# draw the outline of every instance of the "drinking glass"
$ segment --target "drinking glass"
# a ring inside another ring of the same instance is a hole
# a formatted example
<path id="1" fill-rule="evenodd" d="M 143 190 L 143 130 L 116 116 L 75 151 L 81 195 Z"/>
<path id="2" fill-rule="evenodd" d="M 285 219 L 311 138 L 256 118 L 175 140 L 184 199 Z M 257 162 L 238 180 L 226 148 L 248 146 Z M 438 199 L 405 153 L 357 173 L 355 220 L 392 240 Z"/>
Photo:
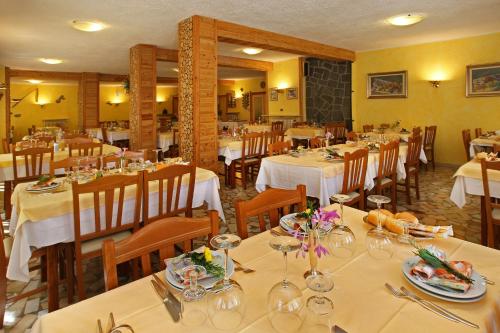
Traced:
<path id="1" fill-rule="evenodd" d="M 347 195 L 343 194 L 335 194 L 330 198 L 334 201 L 339 203 L 340 207 L 340 220 L 339 224 L 335 224 L 330 232 L 328 236 L 328 243 L 332 251 L 333 255 L 338 257 L 345 258 L 351 257 L 354 253 L 356 246 L 356 239 L 354 234 L 350 228 L 344 224 L 344 210 L 343 212 L 344 204 L 351 198 Z"/>
<path id="2" fill-rule="evenodd" d="M 306 284 L 309 289 L 319 293 L 316 295 L 309 297 L 307 301 L 308 317 L 306 327 L 306 332 L 329 332 L 331 324 L 334 306 L 332 300 L 322 294 L 332 291 L 334 285 L 333 281 L 327 273 L 322 275 L 315 275 L 309 276 L 306 280 Z"/>
<path id="3" fill-rule="evenodd" d="M 153 149 L 154 153 L 155 151 L 155 157 L 156 159 L 157 160 L 153 161 L 157 163 L 161 161 L 160 154 L 161 151 L 162 153 L 162 149 Z"/>
<path id="4" fill-rule="evenodd" d="M 283 280 L 272 287 L 268 294 L 268 317 L 274 329 L 278 332 L 295 332 L 299 330 L 302 324 L 304 317 L 302 293 L 300 289 L 294 284 L 287 280 L 287 253 L 298 250 L 301 246 L 301 242 L 297 238 L 286 236 L 278 236 L 272 238 L 269 244 L 272 248 L 278 251 L 282 251 L 284 260 L 284 269 Z"/>
<path id="5" fill-rule="evenodd" d="M 234 330 L 239 326 L 243 319 L 245 308 L 245 296 L 241 287 L 236 281 L 229 279 L 228 270 L 228 253 L 229 249 L 235 248 L 242 242 L 239 236 L 231 234 L 222 234 L 211 238 L 210 243 L 213 248 L 224 250 L 224 279 L 220 281 L 213 287 L 208 299 L 208 315 L 212 323 L 217 329 L 228 330 Z"/>
<path id="6" fill-rule="evenodd" d="M 200 326 L 207 320 L 206 307 L 206 289 L 202 286 L 198 284 L 198 278 L 199 272 L 198 268 L 201 268 L 203 272 L 205 267 L 193 265 L 185 268 L 189 269 L 189 286 L 184 289 L 181 296 L 182 311 L 181 322 L 187 326 Z"/>
<path id="7" fill-rule="evenodd" d="M 393 245 L 390 239 L 387 234 L 382 227 L 380 216 L 381 212 L 380 212 L 382 204 L 390 203 L 390 198 L 380 195 L 371 195 L 367 197 L 368 201 L 376 203 L 377 205 L 378 223 L 376 227 L 368 231 L 366 239 L 366 244 L 368 252 L 373 258 L 378 259 L 390 259 L 393 254 Z"/>

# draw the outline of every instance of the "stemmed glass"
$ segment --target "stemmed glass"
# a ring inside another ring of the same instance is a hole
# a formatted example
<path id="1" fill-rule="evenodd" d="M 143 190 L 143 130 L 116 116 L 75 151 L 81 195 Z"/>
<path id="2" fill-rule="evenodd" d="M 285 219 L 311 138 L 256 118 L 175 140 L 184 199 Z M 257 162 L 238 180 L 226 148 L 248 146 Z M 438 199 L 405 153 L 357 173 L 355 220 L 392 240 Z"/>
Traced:
<path id="1" fill-rule="evenodd" d="M 387 234 L 382 227 L 380 216 L 381 212 L 380 212 L 382 204 L 386 204 L 392 201 L 388 197 L 380 195 L 371 195 L 367 197 L 368 201 L 376 203 L 377 207 L 378 223 L 376 227 L 368 231 L 366 239 L 366 244 L 368 252 L 373 258 L 378 259 L 390 259 L 393 254 L 393 246 L 391 241 Z"/>
<path id="2" fill-rule="evenodd" d="M 287 253 L 298 250 L 301 246 L 301 242 L 296 238 L 288 236 L 278 236 L 272 238 L 269 244 L 272 248 L 278 251 L 282 251 L 284 260 L 284 271 L 283 280 L 274 285 L 268 294 L 268 317 L 274 329 L 278 332 L 293 332 L 298 331 L 302 324 L 303 318 L 303 302 L 301 290 L 294 284 L 287 280 Z"/>
<path id="3" fill-rule="evenodd" d="M 212 323 L 216 328 L 226 330 L 234 330 L 239 326 L 243 319 L 245 308 L 245 300 L 243 291 L 241 287 L 236 281 L 229 279 L 228 272 L 228 250 L 240 246 L 241 240 L 239 236 L 231 234 L 222 234 L 211 238 L 210 243 L 213 248 L 224 250 L 224 279 L 215 284 L 208 298 L 208 314 Z"/>
<path id="4" fill-rule="evenodd" d="M 332 254 L 338 257 L 345 258 L 351 257 L 354 253 L 356 245 L 356 239 L 354 234 L 350 228 L 344 224 L 344 210 L 343 212 L 344 204 L 351 198 L 347 195 L 343 194 L 336 194 L 332 196 L 331 195 L 331 199 L 339 203 L 340 207 L 340 220 L 339 224 L 335 224 L 328 236 L 328 242 L 332 250 Z"/>
<path id="5" fill-rule="evenodd" d="M 334 308 L 333 301 L 327 297 L 321 294 L 308 297 L 307 304 L 307 308 L 309 312 L 309 317 L 307 327 L 307 332 L 314 332 L 329 331 L 331 318 Z M 309 276 L 306 280 L 306 284 L 309 289 L 319 293 L 326 293 L 332 290 L 334 286 L 334 281 L 326 274 L 321 275 L 315 275 Z"/>
<path id="6" fill-rule="evenodd" d="M 182 305 L 182 323 L 187 326 L 199 326 L 204 323 L 207 317 L 206 312 L 206 289 L 202 286 L 198 284 L 198 270 L 196 265 L 186 267 L 186 269 L 190 269 L 189 274 L 189 286 L 183 290 L 181 299 Z"/>
<path id="7" fill-rule="evenodd" d="M 155 153 L 156 163 L 160 162 L 160 152 L 162 152 L 162 149 L 153 149 L 153 150 Z"/>

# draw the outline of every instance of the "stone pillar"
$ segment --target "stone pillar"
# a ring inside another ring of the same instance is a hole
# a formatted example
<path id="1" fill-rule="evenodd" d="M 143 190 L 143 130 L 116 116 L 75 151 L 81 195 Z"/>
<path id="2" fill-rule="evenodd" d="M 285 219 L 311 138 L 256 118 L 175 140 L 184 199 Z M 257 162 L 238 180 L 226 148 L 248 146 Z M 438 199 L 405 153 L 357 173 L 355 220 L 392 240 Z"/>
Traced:
<path id="1" fill-rule="evenodd" d="M 84 72 L 81 79 L 79 89 L 80 97 L 80 103 L 79 121 L 78 126 L 83 129 L 99 127 L 99 73 L 92 73 Z"/>
<path id="2" fill-rule="evenodd" d="M 156 58 L 156 46 L 150 45 L 138 44 L 130 49 L 130 74 L 129 78 L 130 82 L 130 114 L 129 112 L 130 128 L 129 134 L 130 142 L 130 147 L 132 150 L 145 149 L 152 149 L 157 147 L 156 114 L 156 85 L 157 81 Z"/>
<path id="3" fill-rule="evenodd" d="M 179 99 L 179 115 L 180 153 L 184 160 L 190 161 L 201 167 L 213 170 L 217 169 L 218 146 L 217 127 L 217 34 L 215 20 L 203 17 L 194 16 L 179 22 L 179 51 L 178 55 L 179 77 L 178 91 Z"/>

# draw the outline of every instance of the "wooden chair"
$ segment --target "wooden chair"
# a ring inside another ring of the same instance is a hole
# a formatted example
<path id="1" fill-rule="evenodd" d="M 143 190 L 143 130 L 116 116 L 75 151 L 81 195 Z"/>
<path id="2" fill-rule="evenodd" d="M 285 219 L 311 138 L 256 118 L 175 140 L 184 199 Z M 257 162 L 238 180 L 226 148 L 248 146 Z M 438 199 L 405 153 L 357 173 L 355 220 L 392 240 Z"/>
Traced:
<path id="1" fill-rule="evenodd" d="M 145 159 L 146 155 L 146 150 L 135 152 L 137 151 L 128 151 L 128 150 L 124 152 L 124 160 L 125 158 L 124 164 L 125 168 L 129 163 L 132 160 L 136 160 Z M 112 155 L 107 155 L 103 156 L 102 163 L 103 163 L 103 167 L 110 167 L 110 164 L 115 164 L 113 165 L 116 169 L 120 167 L 120 161 L 121 157 L 117 154 L 110 154 Z"/>
<path id="2" fill-rule="evenodd" d="M 346 141 L 356 141 L 358 140 L 358 136 L 355 132 L 351 131 L 346 134 Z"/>
<path id="3" fill-rule="evenodd" d="M 182 213 L 187 217 L 192 217 L 192 205 L 196 176 L 196 167 L 193 165 L 171 165 L 156 171 L 144 173 L 143 196 L 143 211 L 142 215 L 144 224 L 150 223 L 162 218 L 176 216 Z M 184 195 L 181 195 L 182 184 L 188 187 Z M 150 201 L 158 206 L 158 210 L 153 210 Z M 157 200 L 152 200 L 151 196 L 155 195 L 155 191 L 158 198 Z M 150 210 L 157 211 L 158 215 L 151 215 Z M 183 177 L 189 177 L 189 182 L 183 181 Z"/>
<path id="4" fill-rule="evenodd" d="M 386 123 L 381 123 L 380 126 L 380 128 L 385 129 L 389 128 L 390 126 L 390 124 Z"/>
<path id="5" fill-rule="evenodd" d="M 416 197 L 418 201 L 420 199 L 419 184 L 419 167 L 420 163 L 419 158 L 422 146 L 422 136 L 410 136 L 408 140 L 408 148 L 405 165 L 404 163 L 406 177 L 404 183 L 398 183 L 398 185 L 404 186 L 406 194 L 408 204 L 411 205 L 411 195 L 410 191 L 411 187 L 415 187 L 416 193 Z M 415 185 L 411 186 L 411 179 L 412 175 L 414 177 L 414 181 Z"/>
<path id="6" fill-rule="evenodd" d="M 173 138 L 172 145 L 170 145 L 168 151 L 167 151 L 164 153 L 166 157 L 170 158 L 174 158 L 179 156 L 180 152 L 179 151 L 179 130 L 177 129 L 173 129 Z"/>
<path id="7" fill-rule="evenodd" d="M 318 137 L 314 137 L 309 140 L 309 148 L 315 149 L 316 148 L 320 148 L 325 146 L 325 142 L 324 138 Z"/>
<path id="8" fill-rule="evenodd" d="M 271 123 L 271 130 L 274 131 L 283 131 L 284 129 L 284 122 L 282 121 L 275 121 Z"/>
<path id="9" fill-rule="evenodd" d="M 368 158 L 368 149 L 358 149 L 352 153 L 346 152 L 344 156 L 344 172 L 342 189 L 341 193 L 349 196 L 351 199 L 344 204 L 352 207 L 356 203 L 359 209 L 364 210 L 365 204 L 365 192 L 364 187 L 366 175 Z"/>
<path id="10" fill-rule="evenodd" d="M 395 213 L 397 209 L 397 164 L 399 156 L 399 141 L 393 141 L 386 144 L 382 144 L 380 145 L 378 170 L 376 182 L 376 194 L 382 195 L 384 190 L 388 188 L 391 190 L 391 199 L 392 211 Z"/>
<path id="11" fill-rule="evenodd" d="M 87 134 L 83 133 L 64 133 L 63 138 L 63 139 L 67 139 L 84 138 L 89 138 Z"/>
<path id="12" fill-rule="evenodd" d="M 363 125 L 363 131 L 364 133 L 373 132 L 374 127 L 373 124 L 369 124 L 371 125 Z"/>
<path id="13" fill-rule="evenodd" d="M 479 138 L 482 134 L 482 128 L 475 128 L 475 134 L 476 138 Z"/>
<path id="14" fill-rule="evenodd" d="M 242 142 L 242 157 L 233 161 L 234 166 L 230 167 L 232 180 L 233 185 L 236 178 L 236 173 L 239 172 L 241 173 L 241 177 L 243 188 L 246 189 L 247 185 L 247 178 L 248 174 L 253 176 L 253 172 L 250 172 L 250 168 L 259 166 L 261 158 L 263 147 L 263 140 L 264 136 L 262 132 L 254 132 L 252 133 L 244 134 Z"/>
<path id="15" fill-rule="evenodd" d="M 99 160 L 95 157 L 82 158 L 78 157 L 69 157 L 63 160 L 55 161 L 50 161 L 50 166 L 49 173 L 51 176 L 55 176 L 55 171 L 59 169 L 63 169 L 66 171 L 79 168 L 80 167 L 90 167 L 99 168 Z"/>
<path id="16" fill-rule="evenodd" d="M 94 150 L 96 150 L 97 155 L 102 155 L 103 153 L 103 144 L 100 142 L 91 142 L 87 143 L 73 143 L 68 145 L 69 155 L 70 157 L 74 156 L 76 150 L 78 156 L 94 156 Z"/>
<path id="17" fill-rule="evenodd" d="M 469 161 L 473 158 L 472 157 L 470 154 L 470 150 L 471 134 L 470 129 L 465 129 L 463 130 L 462 131 L 462 136 L 464 147 L 465 148 L 467 161 Z"/>
<path id="18" fill-rule="evenodd" d="M 248 238 L 248 233 L 247 222 L 248 218 L 257 216 L 259 221 L 260 231 L 262 232 L 266 230 L 266 223 L 263 215 L 267 214 L 269 218 L 271 228 L 278 226 L 280 217 L 287 214 L 291 211 L 290 207 L 296 204 L 299 212 L 305 210 L 307 205 L 306 198 L 306 189 L 305 185 L 297 185 L 296 190 L 288 190 L 271 188 L 258 194 L 253 198 L 246 201 L 240 200 L 236 200 L 235 204 L 236 212 L 236 222 L 238 235 L 243 239 Z"/>
<path id="19" fill-rule="evenodd" d="M 265 132 L 264 131 L 263 148 L 262 157 L 266 157 L 268 154 L 268 150 L 267 152 L 268 146 L 269 144 L 279 142 L 283 142 L 284 140 L 285 132 L 281 130 L 275 130 L 277 131 Z"/>
<path id="20" fill-rule="evenodd" d="M 279 142 L 271 143 L 268 146 L 267 152 L 268 150 L 268 156 L 272 156 L 286 154 L 291 150 L 291 141 L 287 141 L 283 142 L 284 141 L 277 141 Z"/>
<path id="21" fill-rule="evenodd" d="M 4 138 L 2 140 L 3 153 L 9 153 L 11 152 L 10 145 L 8 139 Z"/>
<path id="22" fill-rule="evenodd" d="M 51 142 L 52 143 L 56 141 L 54 136 L 51 136 L 46 135 L 42 136 L 37 136 L 34 138 L 40 142 L 44 142 L 47 146 L 49 146 Z"/>
<path id="23" fill-rule="evenodd" d="M 143 171 L 136 175 L 115 175 L 104 177 L 88 183 L 79 184 L 75 181 L 72 185 L 74 225 L 74 232 L 75 238 L 74 245 L 77 287 L 80 301 L 86 297 L 83 278 L 83 260 L 101 256 L 102 243 L 107 239 L 118 241 L 124 239 L 130 235 L 133 230 L 138 230 L 139 226 L 142 200 Z M 125 192 L 130 193 L 131 199 L 135 198 L 133 214 L 128 213 L 124 214 Z M 73 277 L 73 264 L 67 265 L 68 277 Z M 89 210 L 93 210 L 93 214 L 89 214 Z M 100 221 L 103 216 L 105 221 Z M 117 193 L 117 200 L 114 199 Z M 86 214 L 82 215 L 85 210 Z"/>
<path id="24" fill-rule="evenodd" d="M 424 140 L 423 144 L 424 152 L 425 152 L 428 163 L 424 164 L 427 172 L 429 162 L 433 163 L 432 164 L 433 170 L 435 170 L 435 157 L 434 150 L 435 144 L 434 146 L 436 136 L 437 126 L 426 126 L 425 129 Z"/>
<path id="25" fill-rule="evenodd" d="M 412 130 L 412 135 L 415 136 L 421 136 L 422 129 L 421 131 L 421 129 L 418 125 L 416 128 L 415 126 Z"/>
<path id="26" fill-rule="evenodd" d="M 330 132 L 332 135 L 333 144 L 335 144 L 344 143 L 345 141 L 346 130 L 344 122 L 330 122 L 325 125 L 325 133 Z"/>
<path id="27" fill-rule="evenodd" d="M 43 174 L 43 167 L 44 163 L 50 163 L 54 158 L 54 151 L 52 147 L 46 148 L 30 148 L 19 150 L 20 151 L 13 150 L 12 155 L 13 161 L 14 183 L 14 188 L 18 183 L 31 181 L 36 180 Z M 20 160 L 24 160 L 24 176 L 19 176 L 18 171 Z"/>
<path id="28" fill-rule="evenodd" d="M 308 126 L 308 122 L 307 122 L 301 121 L 303 122 L 294 122 L 292 125 L 292 127 L 297 127 Z"/>
<path id="29" fill-rule="evenodd" d="M 482 178 L 484 194 L 484 205 L 486 221 L 487 233 L 487 247 L 495 248 L 500 239 L 500 236 L 495 236 L 498 232 L 498 228 L 500 225 L 500 199 L 495 197 L 491 196 L 490 191 L 490 186 L 488 173 L 489 169 L 492 172 L 500 172 L 500 161 L 487 161 L 482 158 L 481 163 Z"/>
<path id="30" fill-rule="evenodd" d="M 69 146 L 70 145 L 75 144 L 92 143 L 93 141 L 91 138 L 79 137 L 75 138 L 69 139 L 64 139 L 64 143 Z"/>
<path id="31" fill-rule="evenodd" d="M 125 239 L 118 242 L 109 239 L 104 242 L 102 247 L 103 259 L 105 287 L 106 291 L 116 288 L 118 285 L 117 265 L 140 257 L 143 276 L 147 276 L 153 273 L 151 265 L 151 253 L 159 251 L 160 255 L 160 268 L 165 269 L 164 259 L 175 256 L 174 245 L 181 243 L 185 244 L 183 249 L 186 253 L 191 250 L 191 241 L 196 238 L 208 236 L 208 240 L 219 233 L 219 219 L 216 211 L 208 211 L 208 217 L 197 218 L 177 217 L 164 218 L 142 228 Z"/>
<path id="32" fill-rule="evenodd" d="M 500 144 L 494 144 L 493 147 L 493 153 L 497 153 L 497 158 L 498 157 L 499 157 L 498 154 L 500 153 Z"/>

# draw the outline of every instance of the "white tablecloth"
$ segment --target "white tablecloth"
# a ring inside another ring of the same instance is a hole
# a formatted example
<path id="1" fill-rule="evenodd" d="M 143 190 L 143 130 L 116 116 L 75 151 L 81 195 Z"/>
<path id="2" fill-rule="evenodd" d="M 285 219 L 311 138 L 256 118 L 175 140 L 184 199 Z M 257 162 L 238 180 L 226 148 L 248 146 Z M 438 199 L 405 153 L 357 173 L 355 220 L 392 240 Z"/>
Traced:
<path id="1" fill-rule="evenodd" d="M 321 151 L 316 150 L 297 158 L 289 155 L 282 155 L 270 157 L 262 159 L 261 165 L 256 182 L 256 189 L 260 192 L 264 191 L 267 185 L 274 188 L 293 189 L 299 184 L 306 184 L 307 191 L 307 195 L 318 198 L 321 206 L 328 205 L 330 196 L 340 192 L 342 188 L 344 172 L 344 165 L 343 161 L 328 162 L 323 160 Z M 374 180 L 377 176 L 378 170 L 379 153 L 370 153 L 369 156 L 365 181 L 365 189 L 371 189 L 376 185 Z M 403 145 L 400 150 L 397 166 L 397 176 L 399 180 L 405 179 L 406 175 L 404 167 L 404 162 L 406 159 L 407 150 Z M 357 148 L 348 148 L 344 145 L 336 145 L 343 150 L 348 150 L 352 151 Z"/>
<path id="2" fill-rule="evenodd" d="M 91 136 L 100 140 L 103 140 L 102 131 L 102 129 L 100 128 L 87 128 L 86 131 L 87 134 L 91 135 Z"/>
<path id="3" fill-rule="evenodd" d="M 224 127 L 229 128 L 227 129 L 231 131 L 234 129 L 246 123 L 243 121 L 218 121 L 218 130 L 222 130 Z"/>
<path id="4" fill-rule="evenodd" d="M 249 133 L 254 132 L 270 132 L 272 127 L 272 126 L 267 124 L 255 125 L 250 125 L 246 124 L 245 126 L 244 124 L 244 128 L 248 130 Z"/>
<path id="5" fill-rule="evenodd" d="M 52 217 L 45 220 L 34 222 L 28 221 L 24 223 L 17 228 L 18 212 L 17 207 L 13 207 L 9 230 L 11 235 L 14 235 L 14 241 L 7 271 L 7 277 L 12 280 L 29 281 L 28 262 L 31 256 L 31 247 L 38 248 L 55 244 L 74 241 L 73 214 Z M 209 210 L 217 210 L 221 219 L 225 221 L 224 214 L 218 190 L 220 189 L 219 179 L 215 173 L 206 170 L 214 175 L 210 178 L 200 182 L 196 182 L 195 185 L 192 208 L 201 207 L 206 201 Z M 81 211 L 82 221 L 90 221 L 92 223 L 82 224 L 82 234 L 90 232 L 94 230 L 93 218 L 94 208 Z M 132 222 L 135 198 L 132 198 L 124 201 L 124 211 L 123 216 L 130 219 L 122 222 L 124 224 Z M 150 193 L 150 215 L 153 216 L 157 215 L 158 209 L 158 193 Z M 181 193 L 180 202 L 184 202 L 187 194 L 187 185 L 181 186 Z M 50 200 L 52 194 L 33 194 L 40 196 L 41 199 Z M 100 221 L 104 221 L 104 216 L 102 216 Z M 68 189 L 68 195 L 72 194 Z M 113 212 L 116 214 L 116 207 Z"/>
<path id="6" fill-rule="evenodd" d="M 129 130 L 127 129 L 123 129 L 121 130 L 108 130 L 107 133 L 107 137 L 108 141 L 112 144 L 114 141 L 125 140 L 129 140 Z"/>
<path id="7" fill-rule="evenodd" d="M 173 143 L 173 133 L 171 130 L 170 132 L 166 132 L 160 133 L 158 135 L 157 143 L 158 147 L 162 149 L 163 152 L 165 152 L 169 150 L 170 145 L 174 144 Z"/>
<path id="8" fill-rule="evenodd" d="M 488 139 L 478 138 L 471 140 L 469 150 L 470 148 L 470 156 L 473 157 L 475 156 L 477 152 L 485 151 L 484 150 L 484 148 L 487 147 L 491 148 L 495 144 L 496 144 L 500 145 L 500 141 L 496 140 L 493 138 Z"/>
<path id="9" fill-rule="evenodd" d="M 234 160 L 241 158 L 242 154 L 242 140 L 234 140 L 230 138 L 225 138 L 223 139 L 219 139 L 219 149 L 218 156 L 225 156 L 225 164 L 229 166 L 232 162 Z"/>
<path id="10" fill-rule="evenodd" d="M 319 136 L 323 137 L 325 134 L 325 129 L 323 128 L 311 127 L 292 127 L 294 128 L 289 128 L 285 133 L 287 140 L 296 139 L 305 140 L 303 139 L 308 139 Z"/>

